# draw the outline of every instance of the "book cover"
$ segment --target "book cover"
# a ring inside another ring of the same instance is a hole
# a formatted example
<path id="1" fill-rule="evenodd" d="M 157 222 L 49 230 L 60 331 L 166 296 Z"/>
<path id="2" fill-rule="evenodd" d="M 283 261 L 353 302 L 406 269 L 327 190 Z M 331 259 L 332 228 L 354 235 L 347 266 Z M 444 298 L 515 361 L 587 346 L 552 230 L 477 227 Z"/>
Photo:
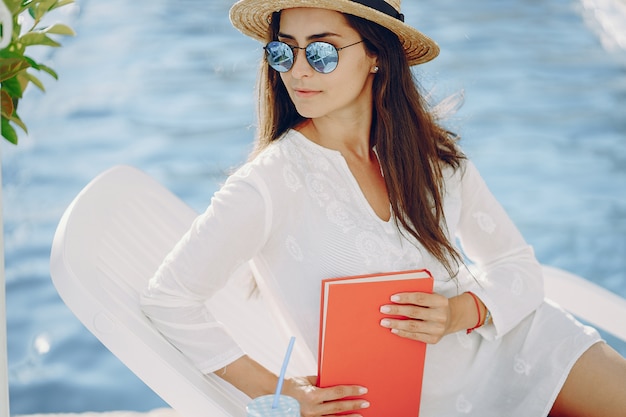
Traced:
<path id="1" fill-rule="evenodd" d="M 319 347 L 318 360 L 318 387 L 351 384 L 368 387 L 368 393 L 361 397 L 371 402 L 370 408 L 358 411 L 365 417 L 391 416 L 396 417 L 418 417 L 426 347 L 424 343 L 400 337 L 379 325 L 382 318 L 391 316 L 379 312 L 380 306 L 391 303 L 390 296 L 400 292 L 432 292 L 433 278 L 426 269 L 329 279 L 322 281 Z"/>

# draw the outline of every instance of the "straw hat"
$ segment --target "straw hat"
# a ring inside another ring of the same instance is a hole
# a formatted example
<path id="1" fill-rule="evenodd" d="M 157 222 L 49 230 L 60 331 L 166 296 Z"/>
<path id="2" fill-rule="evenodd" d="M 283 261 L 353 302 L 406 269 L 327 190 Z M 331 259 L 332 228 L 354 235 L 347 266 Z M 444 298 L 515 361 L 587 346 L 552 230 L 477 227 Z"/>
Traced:
<path id="1" fill-rule="evenodd" d="M 400 13 L 400 6 L 401 0 L 240 0 L 230 9 L 230 18 L 233 26 L 246 35 L 263 42 L 267 41 L 268 28 L 272 13 L 288 8 L 305 7 L 322 8 L 350 14 L 372 21 L 394 32 L 399 38 L 403 46 L 410 65 L 414 65 L 427 62 L 435 58 L 439 52 L 439 46 L 431 39 L 412 27 L 404 23 L 404 15 Z"/>

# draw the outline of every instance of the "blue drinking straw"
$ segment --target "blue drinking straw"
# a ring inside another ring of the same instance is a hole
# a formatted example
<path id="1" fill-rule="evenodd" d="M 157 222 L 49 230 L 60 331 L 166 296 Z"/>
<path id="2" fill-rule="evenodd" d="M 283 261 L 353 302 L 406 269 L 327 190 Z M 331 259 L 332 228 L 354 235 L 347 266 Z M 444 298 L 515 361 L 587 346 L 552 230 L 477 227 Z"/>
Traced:
<path id="1" fill-rule="evenodd" d="M 274 409 L 278 407 L 279 400 L 283 385 L 287 366 L 292 352 L 295 341 L 295 337 L 292 336 L 290 340 L 284 360 L 282 365 L 273 402 L 272 407 Z"/>

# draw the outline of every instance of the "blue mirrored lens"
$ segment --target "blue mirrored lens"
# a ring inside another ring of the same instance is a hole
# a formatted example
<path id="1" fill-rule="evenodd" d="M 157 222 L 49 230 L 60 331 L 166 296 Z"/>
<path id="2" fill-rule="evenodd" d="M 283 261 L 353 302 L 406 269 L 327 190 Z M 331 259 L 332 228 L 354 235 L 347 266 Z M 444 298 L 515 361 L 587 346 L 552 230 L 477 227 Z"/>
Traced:
<path id="1" fill-rule="evenodd" d="M 338 51 L 333 45 L 325 42 L 313 42 L 306 47 L 306 58 L 310 65 L 318 72 L 326 74 L 335 70 L 338 64 Z"/>
<path id="2" fill-rule="evenodd" d="M 287 72 L 292 68 L 294 61 L 294 54 L 292 48 L 288 45 L 282 42 L 276 41 L 271 41 L 265 47 L 267 63 L 275 70 L 279 72 Z"/>

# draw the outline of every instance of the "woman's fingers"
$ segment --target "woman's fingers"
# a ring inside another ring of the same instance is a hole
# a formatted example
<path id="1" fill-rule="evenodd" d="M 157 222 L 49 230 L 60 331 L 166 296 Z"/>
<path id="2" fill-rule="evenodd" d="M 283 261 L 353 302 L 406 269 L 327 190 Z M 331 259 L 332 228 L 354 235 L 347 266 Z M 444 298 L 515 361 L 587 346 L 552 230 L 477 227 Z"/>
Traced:
<path id="1" fill-rule="evenodd" d="M 450 322 L 450 310 L 448 298 L 440 295 L 417 292 L 395 294 L 391 299 L 392 303 L 381 306 L 380 311 L 391 316 L 401 316 L 407 319 L 401 319 L 390 317 L 383 318 L 380 324 L 399 336 L 432 344 L 439 342 L 446 333 Z"/>
<path id="2" fill-rule="evenodd" d="M 398 293 L 391 296 L 391 302 L 402 305 L 411 305 L 432 308 L 438 308 L 448 306 L 448 298 L 439 294 L 435 293 L 413 292 L 407 293 Z"/>
<path id="3" fill-rule="evenodd" d="M 369 402 L 363 399 L 358 399 L 346 400 L 339 399 L 330 401 L 319 404 L 313 409 L 313 413 L 309 414 L 308 415 L 301 410 L 302 415 L 306 417 L 321 416 L 332 416 L 340 414 L 345 415 L 346 412 L 353 412 L 349 415 L 359 416 L 359 411 L 369 407 Z"/>
<path id="4" fill-rule="evenodd" d="M 321 393 L 321 402 L 325 402 L 334 401 L 349 397 L 356 397 L 361 396 L 367 393 L 367 389 L 364 387 L 348 385 L 341 385 L 325 388 L 318 388 Z"/>
<path id="5" fill-rule="evenodd" d="M 399 336 L 431 344 L 434 344 L 439 342 L 445 333 L 445 326 L 440 323 L 409 319 L 396 319 L 386 318 L 381 320 L 381 326 L 390 329 L 392 333 L 396 334 Z"/>
<path id="6" fill-rule="evenodd" d="M 315 378 L 310 377 L 308 378 L 298 378 L 290 380 L 287 388 L 288 394 L 299 400 L 302 416 L 308 417 L 332 416 L 340 413 L 353 412 L 352 414 L 342 414 L 342 417 L 359 416 L 358 411 L 369 407 L 369 403 L 364 399 L 358 397 L 362 396 L 367 393 L 367 389 L 363 387 L 350 385 L 342 385 L 325 388 L 320 388 L 311 384 Z"/>

